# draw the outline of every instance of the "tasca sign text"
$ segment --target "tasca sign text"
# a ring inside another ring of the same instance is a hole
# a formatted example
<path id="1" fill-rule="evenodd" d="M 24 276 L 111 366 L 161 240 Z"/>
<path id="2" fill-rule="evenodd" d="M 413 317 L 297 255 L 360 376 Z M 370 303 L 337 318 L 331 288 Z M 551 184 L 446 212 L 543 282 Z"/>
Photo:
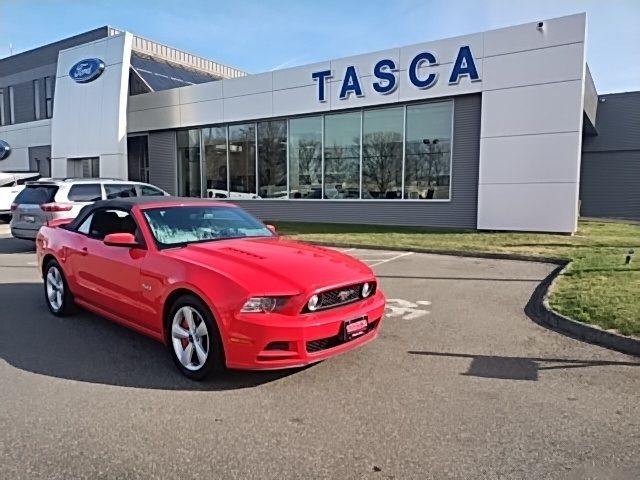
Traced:
<path id="1" fill-rule="evenodd" d="M 435 66 L 439 64 L 437 57 L 433 52 L 424 51 L 419 53 L 412 59 L 407 68 L 408 79 L 412 85 L 419 89 L 427 89 L 435 85 L 438 80 L 438 72 L 423 73 L 419 69 L 423 66 Z M 374 65 L 372 70 L 373 80 L 372 88 L 376 93 L 384 95 L 389 94 L 395 91 L 398 85 L 398 67 L 393 59 L 382 59 Z M 452 66 L 448 81 L 450 85 L 458 84 L 462 78 L 468 77 L 471 82 L 480 80 L 473 55 L 469 46 L 461 46 Z M 359 98 L 364 96 L 362 84 L 355 66 L 351 65 L 346 67 L 340 89 L 339 98 L 346 101 L 352 94 Z M 327 80 L 333 78 L 334 72 L 330 70 L 323 70 L 312 73 L 312 77 L 317 84 L 318 101 L 323 102 L 327 101 L 326 88 Z"/>

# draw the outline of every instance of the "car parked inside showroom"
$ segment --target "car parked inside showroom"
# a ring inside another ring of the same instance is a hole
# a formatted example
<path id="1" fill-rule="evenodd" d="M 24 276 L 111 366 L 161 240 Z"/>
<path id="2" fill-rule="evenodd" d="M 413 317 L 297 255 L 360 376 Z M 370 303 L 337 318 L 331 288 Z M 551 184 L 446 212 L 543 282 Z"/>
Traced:
<path id="1" fill-rule="evenodd" d="M 11 206 L 12 216 L 10 226 L 12 237 L 28 240 L 35 240 L 38 231 L 42 225 L 60 218 L 74 218 L 84 206 L 99 200 L 124 197 L 153 196 L 165 196 L 170 195 L 163 190 L 150 184 L 138 182 L 99 178 L 69 178 L 61 180 L 49 179 L 42 179 L 36 182 L 28 182 L 15 198 Z"/>
<path id="2" fill-rule="evenodd" d="M 166 344 L 178 369 L 189 378 L 198 380 L 225 367 L 240 369 L 276 369 L 302 366 L 320 361 L 370 342 L 377 336 L 381 324 L 386 301 L 373 272 L 366 264 L 344 253 L 286 239 L 239 207 L 206 199 L 152 198 L 137 197 L 99 201 L 85 207 L 73 221 L 59 220 L 41 228 L 36 240 L 38 264 L 44 280 L 45 299 L 50 311 L 58 317 L 70 313 L 75 304 Z"/>

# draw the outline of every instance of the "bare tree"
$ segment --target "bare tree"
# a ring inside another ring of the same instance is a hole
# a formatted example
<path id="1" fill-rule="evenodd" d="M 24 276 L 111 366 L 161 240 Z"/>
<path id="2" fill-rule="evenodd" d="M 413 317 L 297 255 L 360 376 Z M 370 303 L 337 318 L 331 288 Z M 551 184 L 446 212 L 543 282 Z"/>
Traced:
<path id="1" fill-rule="evenodd" d="M 268 190 L 270 186 L 281 187 L 286 186 L 286 123 L 283 121 L 270 121 L 258 124 L 258 148 L 259 186 L 261 190 L 261 195 L 267 196 L 269 192 Z"/>
<path id="2" fill-rule="evenodd" d="M 375 189 L 380 195 L 384 195 L 386 192 L 397 189 L 401 183 L 402 161 L 402 134 L 395 132 L 373 132 L 365 135 L 363 140 L 363 185 L 373 185 Z"/>

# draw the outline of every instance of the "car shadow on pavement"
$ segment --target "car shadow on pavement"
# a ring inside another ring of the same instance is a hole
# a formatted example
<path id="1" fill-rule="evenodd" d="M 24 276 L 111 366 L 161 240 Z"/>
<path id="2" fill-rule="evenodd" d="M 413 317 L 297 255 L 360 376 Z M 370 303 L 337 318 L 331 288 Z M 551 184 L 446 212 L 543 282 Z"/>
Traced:
<path id="1" fill-rule="evenodd" d="M 2 237 L 0 240 L 0 254 L 28 253 L 35 252 L 35 243 L 31 241 L 27 240 L 22 240 L 11 237 Z"/>
<path id="2" fill-rule="evenodd" d="M 53 316 L 45 305 L 41 283 L 10 283 L 0 285 L 0 359 L 17 368 L 39 374 L 71 380 L 120 386 L 153 389 L 214 391 L 240 389 L 253 387 L 280 379 L 297 372 L 301 369 L 260 372 L 227 371 L 216 377 L 200 382 L 191 381 L 178 372 L 164 345 L 103 318 L 81 310 L 70 316 L 61 318 Z"/>
<path id="3" fill-rule="evenodd" d="M 627 366 L 640 367 L 640 362 L 606 361 L 535 357 L 518 357 L 477 355 L 473 354 L 425 351 L 409 351 L 408 354 L 436 357 L 465 358 L 471 360 L 468 370 L 461 374 L 467 376 L 501 379 L 537 381 L 540 372 L 548 370 L 559 370 L 607 366 Z"/>

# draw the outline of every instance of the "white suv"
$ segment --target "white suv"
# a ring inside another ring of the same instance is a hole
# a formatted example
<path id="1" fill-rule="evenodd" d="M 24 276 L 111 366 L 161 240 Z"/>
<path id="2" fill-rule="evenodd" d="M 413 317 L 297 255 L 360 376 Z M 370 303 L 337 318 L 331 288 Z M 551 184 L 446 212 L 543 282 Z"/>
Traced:
<path id="1" fill-rule="evenodd" d="M 92 178 L 79 178 L 59 180 L 43 180 L 27 183 L 24 188 L 17 196 L 11 206 L 12 216 L 10 226 L 12 235 L 17 238 L 35 240 L 37 234 L 40 227 L 50 221 L 61 218 L 75 218 L 83 206 L 99 200 L 126 197 L 149 196 L 168 196 L 168 193 L 154 186 L 144 183 L 112 179 Z"/>
<path id="2" fill-rule="evenodd" d="M 41 175 L 37 172 L 0 172 L 0 220 L 8 223 L 11 218 L 11 205 L 18 194 L 24 187 L 26 182 L 38 180 Z"/>

